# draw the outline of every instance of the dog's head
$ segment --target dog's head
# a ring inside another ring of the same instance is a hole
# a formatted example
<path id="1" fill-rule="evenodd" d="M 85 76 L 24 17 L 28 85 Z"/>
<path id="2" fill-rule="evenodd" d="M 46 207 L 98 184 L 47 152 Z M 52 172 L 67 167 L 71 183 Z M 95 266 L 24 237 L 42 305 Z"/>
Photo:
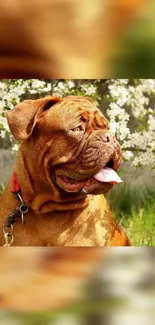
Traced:
<path id="1" fill-rule="evenodd" d="M 38 100 L 27 100 L 17 105 L 14 110 L 8 111 L 7 117 L 10 129 L 15 138 L 22 141 L 29 149 L 29 155 L 31 155 L 31 163 L 39 167 L 40 177 L 44 178 L 46 182 L 51 185 L 54 183 L 60 191 L 74 193 L 94 193 L 92 194 L 107 193 L 117 181 L 117 176 L 115 172 L 120 167 L 121 157 L 120 146 L 111 132 L 108 121 L 94 104 L 90 98 L 79 96 L 70 96 L 63 99 L 49 96 Z"/>

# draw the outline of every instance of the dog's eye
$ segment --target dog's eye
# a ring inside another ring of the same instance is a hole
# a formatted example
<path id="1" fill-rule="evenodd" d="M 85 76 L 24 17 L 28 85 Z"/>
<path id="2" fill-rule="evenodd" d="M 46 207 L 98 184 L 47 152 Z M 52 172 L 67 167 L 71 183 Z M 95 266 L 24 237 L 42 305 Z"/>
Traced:
<path id="1" fill-rule="evenodd" d="M 79 132 L 84 131 L 83 127 L 80 125 L 75 128 L 70 130 L 73 132 Z"/>

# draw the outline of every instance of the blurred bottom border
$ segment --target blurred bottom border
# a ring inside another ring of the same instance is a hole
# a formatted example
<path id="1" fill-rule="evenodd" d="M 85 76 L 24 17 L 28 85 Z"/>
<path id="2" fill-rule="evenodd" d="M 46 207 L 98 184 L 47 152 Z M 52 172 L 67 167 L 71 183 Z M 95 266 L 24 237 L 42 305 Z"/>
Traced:
<path id="1" fill-rule="evenodd" d="M 56 248 L 24 247 L 12 248 L 1 248 L 0 271 L 0 322 L 5 325 L 21 324 L 55 324 L 91 324 L 122 325 L 126 324 L 147 325 L 153 325 L 155 313 L 155 248 L 134 247 L 92 248 Z"/>

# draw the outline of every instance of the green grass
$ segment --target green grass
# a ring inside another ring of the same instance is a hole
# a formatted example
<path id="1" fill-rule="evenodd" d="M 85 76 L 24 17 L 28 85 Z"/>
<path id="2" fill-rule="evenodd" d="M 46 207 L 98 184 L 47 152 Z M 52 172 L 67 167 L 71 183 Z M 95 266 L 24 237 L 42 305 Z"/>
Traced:
<path id="1" fill-rule="evenodd" d="M 132 189 L 125 185 L 118 186 L 112 191 L 107 195 L 107 198 L 112 211 L 114 217 L 117 221 L 125 230 L 133 246 L 155 246 L 155 190 L 148 188 L 143 189 L 139 188 Z"/>

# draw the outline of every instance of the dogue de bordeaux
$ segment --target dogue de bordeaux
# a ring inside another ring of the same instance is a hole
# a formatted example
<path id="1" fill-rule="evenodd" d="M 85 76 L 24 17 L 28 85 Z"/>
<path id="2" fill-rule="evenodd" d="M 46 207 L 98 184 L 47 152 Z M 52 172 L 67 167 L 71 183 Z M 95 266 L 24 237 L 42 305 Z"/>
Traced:
<path id="1" fill-rule="evenodd" d="M 90 98 L 81 96 L 69 96 L 64 99 L 50 96 L 36 100 L 26 100 L 7 112 L 8 123 L 13 136 L 20 141 L 20 145 L 16 163 L 9 183 L 0 200 L 0 244 L 7 246 L 11 245 L 20 246 L 131 246 L 129 241 L 124 231 L 113 218 L 106 200 L 103 194 L 108 192 L 117 183 L 121 181 L 116 172 L 121 162 L 121 155 L 120 146 L 111 132 L 108 122 Z"/>

